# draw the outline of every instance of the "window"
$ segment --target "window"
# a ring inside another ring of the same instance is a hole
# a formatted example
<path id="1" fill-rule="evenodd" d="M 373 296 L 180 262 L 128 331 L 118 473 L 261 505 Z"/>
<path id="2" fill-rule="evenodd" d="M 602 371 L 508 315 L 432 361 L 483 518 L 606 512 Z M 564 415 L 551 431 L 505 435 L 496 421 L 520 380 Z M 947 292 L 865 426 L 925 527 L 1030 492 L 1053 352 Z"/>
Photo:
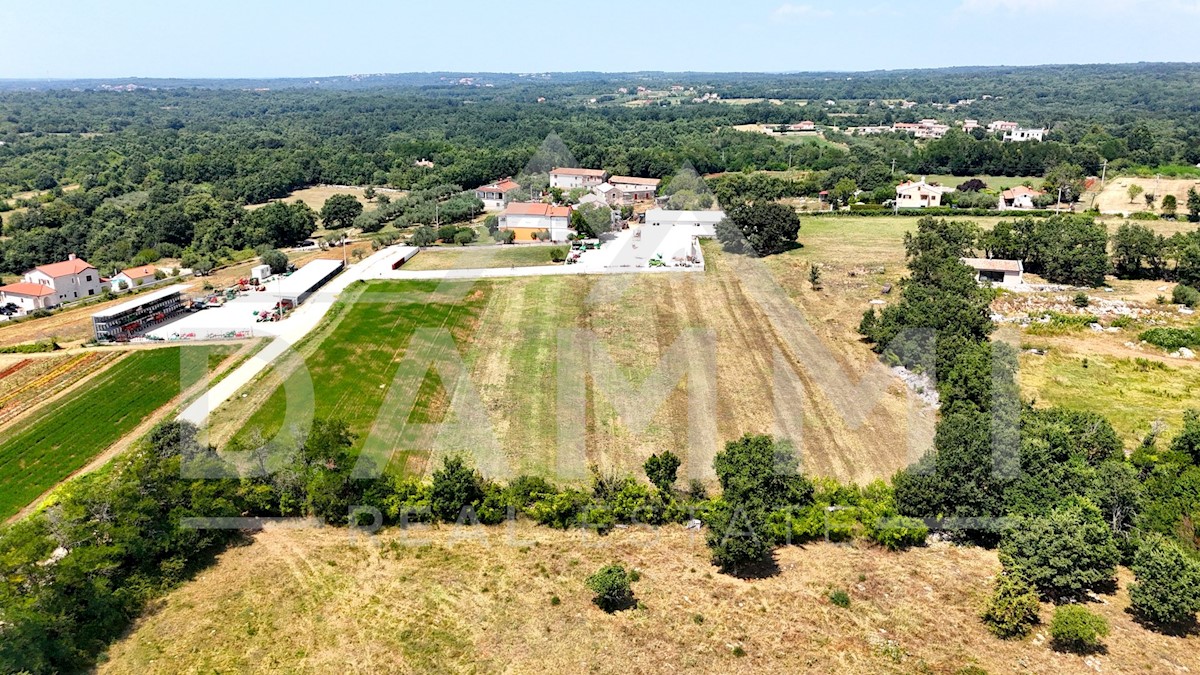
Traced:
<path id="1" fill-rule="evenodd" d="M 90 297 L 90 295 L 94 295 L 95 291 L 94 289 L 89 289 L 88 293 Z"/>
<path id="2" fill-rule="evenodd" d="M 87 274 L 86 281 L 91 282 L 92 280 L 92 276 Z"/>

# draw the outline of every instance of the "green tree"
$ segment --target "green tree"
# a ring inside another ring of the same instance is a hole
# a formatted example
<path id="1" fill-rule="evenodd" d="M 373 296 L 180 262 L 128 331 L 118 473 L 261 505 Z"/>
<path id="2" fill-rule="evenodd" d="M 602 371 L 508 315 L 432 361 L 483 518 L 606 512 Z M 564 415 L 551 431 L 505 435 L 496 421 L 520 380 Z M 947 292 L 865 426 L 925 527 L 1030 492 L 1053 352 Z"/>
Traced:
<path id="1" fill-rule="evenodd" d="M 1177 199 L 1173 194 L 1168 194 L 1163 197 L 1161 205 L 1162 214 L 1164 218 L 1173 220 L 1176 216 L 1177 212 Z"/>
<path id="2" fill-rule="evenodd" d="M 270 266 L 272 274 L 282 274 L 287 271 L 289 263 L 287 256 L 277 249 L 269 249 L 260 254 L 260 260 L 261 264 Z"/>
<path id="3" fill-rule="evenodd" d="M 1039 621 L 1040 604 L 1035 588 L 1019 574 L 1002 573 L 996 578 L 993 591 L 982 617 L 991 632 L 1002 639 L 1018 639 L 1027 636 Z"/>
<path id="4" fill-rule="evenodd" d="M 677 472 L 681 464 L 680 458 L 669 450 L 658 454 L 652 454 L 643 465 L 644 470 L 650 482 L 658 488 L 661 493 L 668 494 L 672 493 L 677 477 Z"/>
<path id="5" fill-rule="evenodd" d="M 1045 174 L 1043 189 L 1056 199 L 1061 192 L 1063 203 L 1075 203 L 1084 192 L 1084 171 L 1080 165 L 1067 163 L 1058 163 Z"/>
<path id="6" fill-rule="evenodd" d="M 1092 612 L 1082 605 L 1073 604 L 1057 607 L 1051 622 L 1050 631 L 1053 645 L 1057 650 L 1085 653 L 1098 650 L 1101 646 L 1101 640 L 1109 634 L 1110 630 L 1107 620 L 1103 617 Z"/>
<path id="7" fill-rule="evenodd" d="M 343 229 L 351 227 L 357 217 L 363 213 L 364 207 L 359 200 L 352 195 L 346 194 L 334 194 L 324 202 L 320 212 L 320 218 L 327 229 Z"/>
<path id="8" fill-rule="evenodd" d="M 574 209 L 571 214 L 570 227 L 583 236 L 589 238 L 596 238 L 612 230 L 612 211 L 607 207 L 596 204 L 583 204 Z"/>
<path id="9" fill-rule="evenodd" d="M 443 461 L 443 466 L 432 473 L 431 510 L 434 516 L 444 522 L 453 523 L 469 516 L 464 510 L 470 508 L 477 512 L 483 497 L 483 480 L 477 471 L 467 465 L 461 456 L 448 456 Z"/>
<path id="10" fill-rule="evenodd" d="M 1127 192 L 1129 199 L 1130 205 L 1134 202 L 1136 198 L 1144 192 L 1144 189 L 1140 185 L 1133 183 L 1128 187 Z"/>
<path id="11" fill-rule="evenodd" d="M 455 234 L 452 241 L 457 245 L 464 246 L 473 242 L 477 239 L 477 232 L 471 228 L 460 228 Z"/>
<path id="12" fill-rule="evenodd" d="M 723 499 L 732 506 L 756 514 L 763 514 L 776 509 L 809 504 L 812 499 L 813 487 L 810 481 L 799 472 L 799 463 L 792 448 L 765 435 L 745 435 L 739 439 L 728 443 L 714 458 L 714 467 L 723 490 Z"/>
<path id="13" fill-rule="evenodd" d="M 1000 556 L 1005 569 L 1024 575 L 1045 598 L 1060 600 L 1083 597 L 1084 591 L 1112 581 L 1120 555 L 1111 530 L 1098 509 L 1088 501 L 1078 499 L 1053 509 L 1044 516 L 1018 517 L 1004 533 L 1000 549 Z"/>
<path id="14" fill-rule="evenodd" d="M 586 585 L 593 593 L 593 603 L 607 613 L 612 613 L 633 606 L 634 598 L 631 583 L 631 575 L 623 565 L 614 563 L 604 567 L 586 579 Z"/>
<path id="15" fill-rule="evenodd" d="M 1171 451 L 1190 458 L 1192 463 L 1200 465 L 1200 411 L 1189 409 L 1184 412 L 1182 428 L 1177 436 L 1173 439 L 1170 447 Z"/>
<path id="16" fill-rule="evenodd" d="M 1194 186 L 1188 190 L 1187 197 L 1188 219 L 1191 222 L 1200 222 L 1200 194 Z"/>
<path id="17" fill-rule="evenodd" d="M 728 218 L 717 226 L 717 236 L 726 250 L 737 253 L 746 253 L 763 256 L 779 253 L 795 247 L 800 225 L 799 217 L 794 208 L 785 204 L 774 202 L 760 203 L 737 205 L 728 211 Z"/>
<path id="18" fill-rule="evenodd" d="M 437 233 L 433 228 L 427 225 L 422 225 L 417 227 L 409 237 L 409 245 L 420 247 L 425 247 L 433 245 L 437 240 Z"/>
<path id="19" fill-rule="evenodd" d="M 1135 278 L 1144 273 L 1147 264 L 1155 274 L 1160 274 L 1164 266 L 1163 260 L 1166 240 L 1144 225 L 1131 223 L 1123 223 L 1112 237 L 1112 261 L 1117 275 L 1126 278 Z"/>
<path id="20" fill-rule="evenodd" d="M 1158 627 L 1190 629 L 1195 623 L 1196 615 L 1200 610 L 1200 563 L 1186 556 L 1176 544 L 1159 535 L 1154 535 L 1141 542 L 1131 567 L 1137 581 L 1129 587 L 1132 610 L 1140 619 Z"/>

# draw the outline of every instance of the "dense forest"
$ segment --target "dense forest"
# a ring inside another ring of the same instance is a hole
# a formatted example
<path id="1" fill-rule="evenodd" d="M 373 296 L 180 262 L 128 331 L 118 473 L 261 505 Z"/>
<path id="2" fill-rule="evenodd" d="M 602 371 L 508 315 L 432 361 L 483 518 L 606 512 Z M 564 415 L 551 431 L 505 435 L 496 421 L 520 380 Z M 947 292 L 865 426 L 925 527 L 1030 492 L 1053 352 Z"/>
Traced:
<path id="1" fill-rule="evenodd" d="M 448 196 L 522 170 L 550 135 L 557 134 L 580 165 L 605 168 L 615 173 L 668 178 L 689 163 L 701 174 L 795 168 L 813 172 L 793 190 L 802 194 L 837 188 L 886 193 L 904 172 L 1042 176 L 1061 166 L 1081 175 L 1141 167 L 1191 167 L 1200 162 L 1200 67 L 1168 64 L 787 75 L 669 74 L 503 76 L 430 74 L 252 82 L 144 81 L 131 90 L 112 90 L 112 83 L 5 82 L 0 91 L 0 207 L 22 211 L 3 215 L 0 272 L 13 273 L 75 252 L 101 264 L 127 262 L 143 250 L 220 258 L 237 249 L 294 244 L 269 233 L 296 230 L 281 222 L 304 214 L 273 213 L 281 223 L 253 222 L 240 207 L 278 198 L 312 184 L 388 185 L 403 189 L 433 189 Z M 732 128 L 738 125 L 794 123 L 805 119 L 841 127 L 923 119 L 1005 119 L 1052 129 L 1046 143 L 1006 144 L 977 130 L 924 143 L 896 133 L 862 138 L 830 133 L 832 143 L 790 143 Z M 693 102 L 687 93 L 630 106 L 638 89 L 712 93 L 725 98 L 775 98 L 741 105 Z M 901 98 L 917 104 L 906 109 L 889 104 Z M 952 112 L 945 107 L 961 100 L 973 101 Z M 41 190 L 38 197 L 13 200 L 13 196 Z"/>

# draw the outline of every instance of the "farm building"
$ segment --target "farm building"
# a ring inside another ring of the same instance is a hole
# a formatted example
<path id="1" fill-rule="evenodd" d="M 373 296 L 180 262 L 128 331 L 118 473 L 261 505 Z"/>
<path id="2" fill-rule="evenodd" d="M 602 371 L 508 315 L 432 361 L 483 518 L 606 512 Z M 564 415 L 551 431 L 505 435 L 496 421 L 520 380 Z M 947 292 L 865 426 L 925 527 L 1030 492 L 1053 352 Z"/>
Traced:
<path id="1" fill-rule="evenodd" d="M 566 241 L 573 232 L 570 228 L 571 206 L 555 206 L 543 203 L 510 203 L 499 217 L 498 229 L 502 231 L 513 231 L 517 241 L 534 241 L 538 232 L 547 232 L 551 241 Z"/>
<path id="2" fill-rule="evenodd" d="M 47 308 L 78 299 L 97 295 L 102 292 L 104 286 L 97 268 L 72 254 L 65 261 L 39 266 L 24 274 L 23 284 L 36 284 L 51 289 L 52 293 L 41 296 L 42 308 Z"/>
<path id="3" fill-rule="evenodd" d="M 15 304 L 20 311 L 26 313 L 38 309 L 48 309 L 59 304 L 55 296 L 54 290 L 48 286 L 24 281 L 8 285 L 0 286 L 0 305 Z"/>
<path id="4" fill-rule="evenodd" d="M 146 265 L 123 270 L 110 279 L 110 289 L 117 290 L 132 289 L 155 281 L 157 269 L 151 265 Z"/>
<path id="5" fill-rule="evenodd" d="M 961 261 L 974 271 L 977 283 L 988 283 L 999 286 L 1010 287 L 1023 285 L 1023 263 L 1019 260 L 965 258 Z"/>
<path id="6" fill-rule="evenodd" d="M 475 196 L 483 202 L 485 211 L 496 211 L 503 210 L 506 202 L 507 195 L 522 186 L 510 178 L 505 178 L 475 189 Z"/>
<path id="7" fill-rule="evenodd" d="M 657 209 L 646 211 L 645 218 L 646 227 L 667 227 L 691 230 L 694 236 L 705 237 L 716 237 L 715 226 L 726 218 L 725 211 L 692 211 Z"/>
<path id="8" fill-rule="evenodd" d="M 550 173 L 550 187 L 555 187 L 565 190 L 580 188 L 592 188 L 605 182 L 609 176 L 608 172 L 603 170 L 565 167 L 554 168 Z"/>
<path id="9" fill-rule="evenodd" d="M 628 176 L 613 176 L 607 181 L 621 191 L 625 203 L 629 204 L 642 201 L 651 201 L 656 197 L 658 189 L 661 183 L 660 179 L 634 177 Z"/>
<path id="10" fill-rule="evenodd" d="M 945 193 L 952 192 L 953 188 L 927 183 L 923 177 L 920 181 L 907 181 L 896 186 L 896 207 L 901 208 L 913 208 L 936 207 L 941 206 L 941 198 Z"/>
<path id="11" fill-rule="evenodd" d="M 268 285 L 267 291 L 282 300 L 290 301 L 294 306 L 302 303 L 318 289 L 343 270 L 343 261 L 319 259 L 307 264 L 295 272 Z"/>
<path id="12" fill-rule="evenodd" d="M 96 340 L 101 342 L 122 341 L 141 335 L 148 329 L 153 327 L 180 313 L 184 308 L 184 300 L 183 293 L 188 286 L 182 284 L 178 284 L 152 292 L 143 294 L 123 303 L 93 314 L 91 318 Z"/>

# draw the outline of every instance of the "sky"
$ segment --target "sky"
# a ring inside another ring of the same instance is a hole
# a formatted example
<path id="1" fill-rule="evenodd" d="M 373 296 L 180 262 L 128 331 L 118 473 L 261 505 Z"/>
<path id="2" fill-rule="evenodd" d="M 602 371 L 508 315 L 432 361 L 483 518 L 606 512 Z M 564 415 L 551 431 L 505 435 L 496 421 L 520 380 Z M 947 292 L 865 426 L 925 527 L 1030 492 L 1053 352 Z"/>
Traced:
<path id="1" fill-rule="evenodd" d="M 362 0 L 350 3 L 285 0 L 0 0 L 0 78 L 241 77 L 288 77 L 434 71 L 490 72 L 637 71 L 848 71 L 978 65 L 1030 65 L 1052 63 L 1113 63 L 1147 61 L 1199 61 L 1200 0 L 926 0 L 919 2 L 764 0 L 601 0 L 595 3 L 540 0 Z"/>

